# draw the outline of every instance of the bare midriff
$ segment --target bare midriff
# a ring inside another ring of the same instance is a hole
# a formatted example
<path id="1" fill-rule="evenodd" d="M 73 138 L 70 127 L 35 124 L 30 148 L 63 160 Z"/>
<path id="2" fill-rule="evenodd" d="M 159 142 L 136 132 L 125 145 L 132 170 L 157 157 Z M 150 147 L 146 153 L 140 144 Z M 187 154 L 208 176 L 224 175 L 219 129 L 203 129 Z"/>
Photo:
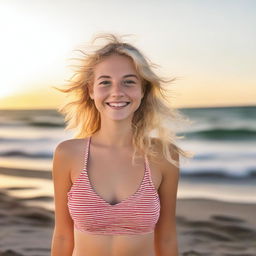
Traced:
<path id="1" fill-rule="evenodd" d="M 73 252 L 72 256 L 134 256 L 155 256 L 154 249 L 154 232 L 146 234 L 126 235 L 102 235 L 85 233 L 78 230 L 74 229 L 74 239 L 75 243 Z"/>

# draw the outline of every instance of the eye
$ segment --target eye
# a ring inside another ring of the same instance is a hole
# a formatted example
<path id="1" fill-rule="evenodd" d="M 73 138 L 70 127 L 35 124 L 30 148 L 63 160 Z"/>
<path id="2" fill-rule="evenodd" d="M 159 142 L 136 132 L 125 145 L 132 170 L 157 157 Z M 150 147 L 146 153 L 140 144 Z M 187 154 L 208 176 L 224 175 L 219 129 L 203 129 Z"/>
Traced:
<path id="1" fill-rule="evenodd" d="M 135 84 L 135 81 L 131 80 L 126 80 L 125 79 L 124 84 L 128 85 L 132 85 Z"/>
<path id="2" fill-rule="evenodd" d="M 110 81 L 105 80 L 99 83 L 100 85 L 103 84 L 101 85 L 106 85 L 110 84 Z"/>

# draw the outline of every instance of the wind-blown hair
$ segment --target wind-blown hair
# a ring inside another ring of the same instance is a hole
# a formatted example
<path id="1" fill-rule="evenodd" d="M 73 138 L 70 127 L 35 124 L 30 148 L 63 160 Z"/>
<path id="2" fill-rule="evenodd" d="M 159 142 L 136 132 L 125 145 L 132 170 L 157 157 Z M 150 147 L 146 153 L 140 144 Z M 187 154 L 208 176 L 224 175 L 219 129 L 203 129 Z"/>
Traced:
<path id="1" fill-rule="evenodd" d="M 101 125 L 100 115 L 93 101 L 89 95 L 89 88 L 93 83 L 94 67 L 105 58 L 113 54 L 125 55 L 132 60 L 138 73 L 142 79 L 142 88 L 144 96 L 139 107 L 134 113 L 132 121 L 133 136 L 132 141 L 134 148 L 132 160 L 133 164 L 138 151 L 153 157 L 158 156 L 154 146 L 160 145 L 162 155 L 170 162 L 178 167 L 178 161 L 174 160 L 170 152 L 170 147 L 183 157 L 191 157 L 191 153 L 183 151 L 176 143 L 176 139 L 182 138 L 185 136 L 177 136 L 170 124 L 174 124 L 180 121 L 191 121 L 184 116 L 176 109 L 170 106 L 170 98 L 173 94 L 170 89 L 170 83 L 176 79 L 166 80 L 161 78 L 152 71 L 155 65 L 148 60 L 144 56 L 139 50 L 130 44 L 123 42 L 120 36 L 109 34 L 100 34 L 94 38 L 92 45 L 97 39 L 102 39 L 108 41 L 104 44 L 90 52 L 79 49 L 77 51 L 82 54 L 82 58 L 72 58 L 80 62 L 80 65 L 76 66 L 76 71 L 69 81 L 66 89 L 55 88 L 60 91 L 72 96 L 72 99 L 68 100 L 58 108 L 59 112 L 64 114 L 67 125 L 65 130 L 76 129 L 75 138 L 84 138 L 92 135 L 100 129 Z M 156 136 L 152 136 L 154 132 Z"/>

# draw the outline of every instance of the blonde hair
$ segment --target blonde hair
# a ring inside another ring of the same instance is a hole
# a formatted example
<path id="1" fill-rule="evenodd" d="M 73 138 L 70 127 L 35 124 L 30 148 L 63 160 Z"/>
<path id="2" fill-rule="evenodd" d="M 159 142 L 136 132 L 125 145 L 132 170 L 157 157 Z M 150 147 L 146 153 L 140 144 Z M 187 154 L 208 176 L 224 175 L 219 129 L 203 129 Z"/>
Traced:
<path id="1" fill-rule="evenodd" d="M 133 164 L 138 151 L 153 157 L 160 153 L 153 148 L 156 143 L 161 146 L 162 154 L 165 159 L 177 167 L 179 162 L 173 159 L 170 153 L 170 147 L 180 155 L 184 157 L 191 157 L 191 153 L 184 151 L 176 145 L 176 139 L 184 138 L 184 136 L 176 136 L 175 131 L 169 126 L 180 121 L 189 122 L 189 119 L 182 115 L 178 110 L 171 107 L 169 100 L 172 93 L 170 89 L 170 84 L 176 78 L 166 80 L 155 74 L 152 69 L 155 65 L 148 60 L 139 50 L 130 44 L 123 42 L 120 36 L 109 34 L 100 34 L 92 40 L 92 45 L 96 40 L 101 39 L 108 41 L 104 45 L 99 47 L 91 52 L 78 49 L 77 51 L 82 54 L 82 58 L 75 58 L 76 61 L 80 61 L 82 64 L 74 66 L 77 68 L 75 73 L 68 82 L 66 89 L 54 88 L 74 97 L 66 102 L 58 108 L 59 112 L 64 114 L 67 125 L 65 130 L 76 129 L 75 138 L 80 138 L 89 137 L 99 130 L 101 125 L 100 114 L 95 106 L 94 102 L 89 95 L 89 87 L 92 83 L 94 68 L 97 63 L 101 62 L 104 58 L 113 54 L 123 55 L 129 57 L 133 62 L 138 73 L 142 79 L 142 87 L 144 96 L 139 107 L 134 113 L 132 121 L 133 136 L 132 141 L 134 148 L 132 160 Z M 155 131 L 158 138 L 152 138 Z"/>

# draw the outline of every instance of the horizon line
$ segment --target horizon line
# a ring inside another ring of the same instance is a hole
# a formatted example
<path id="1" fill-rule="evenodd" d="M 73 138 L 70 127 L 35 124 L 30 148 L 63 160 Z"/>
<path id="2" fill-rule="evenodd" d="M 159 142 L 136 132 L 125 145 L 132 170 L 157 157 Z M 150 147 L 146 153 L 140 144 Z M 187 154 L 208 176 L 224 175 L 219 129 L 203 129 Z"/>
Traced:
<path id="1" fill-rule="evenodd" d="M 224 108 L 241 107 L 256 107 L 256 104 L 251 104 L 253 105 L 226 105 L 208 106 L 195 106 L 177 107 L 173 107 L 176 109 L 200 109 L 217 108 Z M 12 108 L 0 108 L 0 111 L 5 110 L 13 111 L 32 110 L 56 110 L 58 113 L 57 109 L 58 108 L 16 108 L 18 109 Z"/>

